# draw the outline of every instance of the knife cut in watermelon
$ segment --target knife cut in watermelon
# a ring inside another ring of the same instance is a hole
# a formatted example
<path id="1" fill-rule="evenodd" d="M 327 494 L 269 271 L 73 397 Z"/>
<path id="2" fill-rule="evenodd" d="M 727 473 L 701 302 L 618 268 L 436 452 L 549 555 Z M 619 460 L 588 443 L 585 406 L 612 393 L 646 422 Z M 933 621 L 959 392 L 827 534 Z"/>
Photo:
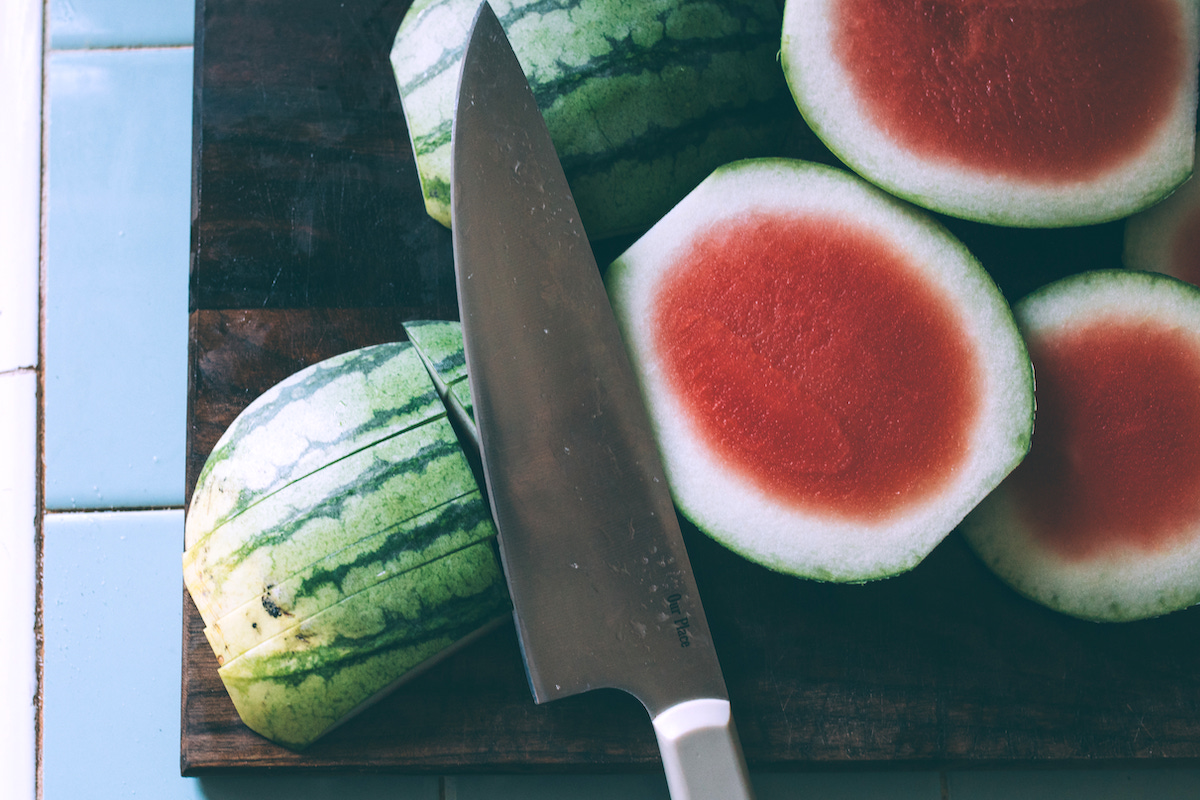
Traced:
<path id="1" fill-rule="evenodd" d="M 1200 601 L 1200 288 L 1159 274 L 1104 269 L 1066 278 L 1039 289 L 1013 308 L 1029 348 L 1037 377 L 1038 418 L 1029 456 L 966 520 L 961 528 L 968 543 L 997 575 L 1025 596 L 1064 613 L 1095 621 L 1125 621 L 1154 617 Z"/>
<path id="2" fill-rule="evenodd" d="M 856 583 L 912 569 L 1021 460 L 1028 446 L 1033 414 L 1031 365 L 1007 304 L 991 279 L 964 246 L 926 215 L 842 170 L 798 161 L 769 159 L 738 162 L 719 169 L 610 266 L 606 279 L 615 311 L 645 395 L 677 506 L 701 529 L 736 552 L 776 570 L 815 579 Z"/>
<path id="3" fill-rule="evenodd" d="M 1194 0 L 1081 0 L 1029 3 L 995 0 L 892 2 L 885 0 L 789 0 L 785 6 L 781 59 L 792 93 L 810 128 L 848 165 L 869 180 L 914 203 L 946 214 L 1000 225 L 1046 227 L 1089 224 L 1120 218 L 1152 205 L 1188 177 L 1193 167 L 1199 25 Z"/>

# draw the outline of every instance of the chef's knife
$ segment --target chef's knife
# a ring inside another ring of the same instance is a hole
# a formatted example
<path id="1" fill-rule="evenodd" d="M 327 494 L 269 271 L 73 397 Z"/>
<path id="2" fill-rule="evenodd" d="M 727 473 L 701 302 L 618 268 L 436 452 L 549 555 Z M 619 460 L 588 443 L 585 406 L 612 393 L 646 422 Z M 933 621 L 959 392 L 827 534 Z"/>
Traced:
<path id="1" fill-rule="evenodd" d="M 727 693 L 646 413 L 592 253 L 543 118 L 499 21 L 486 2 L 478 12 L 463 63 L 452 136 L 452 225 L 456 277 L 467 364 L 488 490 L 499 531 L 500 548 L 531 690 L 539 703 L 598 688 L 618 688 L 638 697 L 651 716 L 673 800 L 737 800 L 751 797 L 747 772 L 733 724 Z"/>

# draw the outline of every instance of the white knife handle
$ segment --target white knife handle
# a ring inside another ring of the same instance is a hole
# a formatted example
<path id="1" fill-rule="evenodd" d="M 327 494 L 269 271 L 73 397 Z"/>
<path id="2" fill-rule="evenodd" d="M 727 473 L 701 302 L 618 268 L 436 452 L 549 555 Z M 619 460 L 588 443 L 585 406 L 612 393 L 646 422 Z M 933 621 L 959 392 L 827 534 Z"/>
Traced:
<path id="1" fill-rule="evenodd" d="M 728 700 L 696 699 L 677 704 L 652 719 L 659 745 L 669 790 L 672 800 L 752 800 L 753 796 L 747 769 L 733 722 Z"/>

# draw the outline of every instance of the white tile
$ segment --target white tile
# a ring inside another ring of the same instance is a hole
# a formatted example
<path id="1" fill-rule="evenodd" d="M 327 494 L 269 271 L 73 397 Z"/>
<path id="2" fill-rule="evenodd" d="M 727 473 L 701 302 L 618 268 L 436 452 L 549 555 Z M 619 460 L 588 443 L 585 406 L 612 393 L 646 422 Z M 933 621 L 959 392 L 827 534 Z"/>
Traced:
<path id="1" fill-rule="evenodd" d="M 15 800 L 33 800 L 35 777 L 35 702 L 36 689 L 35 618 L 35 546 L 36 374 L 30 370 L 0 374 L 0 610 L 0 642 L 4 643 L 0 667 L 0 747 L 0 770 L 7 798 Z"/>
<path id="2" fill-rule="evenodd" d="M 1143 800 L 1194 800 L 1200 797 L 1200 769 L 1151 769 L 1128 771 L 1110 769 L 1084 770 L 1033 770 L 952 772 L 948 774 L 949 800 Z"/>
<path id="3" fill-rule="evenodd" d="M 59 51 L 48 58 L 48 174 L 45 335 L 45 494 L 47 509 L 149 507 L 183 504 L 186 409 L 187 293 L 190 235 L 190 192 L 192 53 L 190 49 Z"/>
<path id="4" fill-rule="evenodd" d="M 0 126 L 0 242 L 4 242 L 0 254 L 0 373 L 24 367 L 35 367 L 37 358 L 37 333 L 41 144 L 42 32 L 42 3 L 38 0 L 6 0 L 0 3 L 0 109 L 4 109 L 4 121 Z"/>

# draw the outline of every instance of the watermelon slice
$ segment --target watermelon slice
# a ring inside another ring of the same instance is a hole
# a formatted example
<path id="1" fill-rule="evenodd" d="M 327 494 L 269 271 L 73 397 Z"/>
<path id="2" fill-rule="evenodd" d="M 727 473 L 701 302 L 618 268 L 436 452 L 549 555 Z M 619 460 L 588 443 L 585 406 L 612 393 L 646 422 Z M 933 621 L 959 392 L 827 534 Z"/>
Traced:
<path id="1" fill-rule="evenodd" d="M 1160 272 L 1200 286 L 1200 181 L 1188 179 L 1174 194 L 1152 207 L 1129 218 L 1125 223 L 1123 260 L 1126 267 L 1135 270 Z"/>
<path id="2" fill-rule="evenodd" d="M 1020 461 L 1027 449 L 1032 419 L 1032 369 L 1009 309 L 995 285 L 965 247 L 930 218 L 842 170 L 798 161 L 770 159 L 737 162 L 717 170 L 611 266 L 605 280 L 652 417 L 672 491 L 680 510 L 705 532 L 746 557 L 780 571 L 821 580 L 857 582 L 893 575 L 913 567 Z"/>
<path id="3" fill-rule="evenodd" d="M 1028 459 L 963 523 L 964 536 L 987 565 L 1022 594 L 1063 613 L 1098 621 L 1122 621 L 1152 617 L 1193 604 L 1200 598 L 1200 289 L 1163 275 L 1105 269 L 1070 277 L 1039 290 L 1017 304 L 1014 311 L 1027 341 L 1037 375 L 1038 422 Z"/>
<path id="4" fill-rule="evenodd" d="M 787 0 L 781 58 L 792 93 L 811 128 L 848 165 L 873 182 L 917 204 L 955 216 L 1004 225 L 1042 227 L 1088 224 L 1120 218 L 1152 205 L 1188 177 L 1193 167 L 1199 25 L 1193 0 L 1074 0 L 1070 2 L 1018 3 L 1007 0 L 888 2 L 884 0 Z"/>

